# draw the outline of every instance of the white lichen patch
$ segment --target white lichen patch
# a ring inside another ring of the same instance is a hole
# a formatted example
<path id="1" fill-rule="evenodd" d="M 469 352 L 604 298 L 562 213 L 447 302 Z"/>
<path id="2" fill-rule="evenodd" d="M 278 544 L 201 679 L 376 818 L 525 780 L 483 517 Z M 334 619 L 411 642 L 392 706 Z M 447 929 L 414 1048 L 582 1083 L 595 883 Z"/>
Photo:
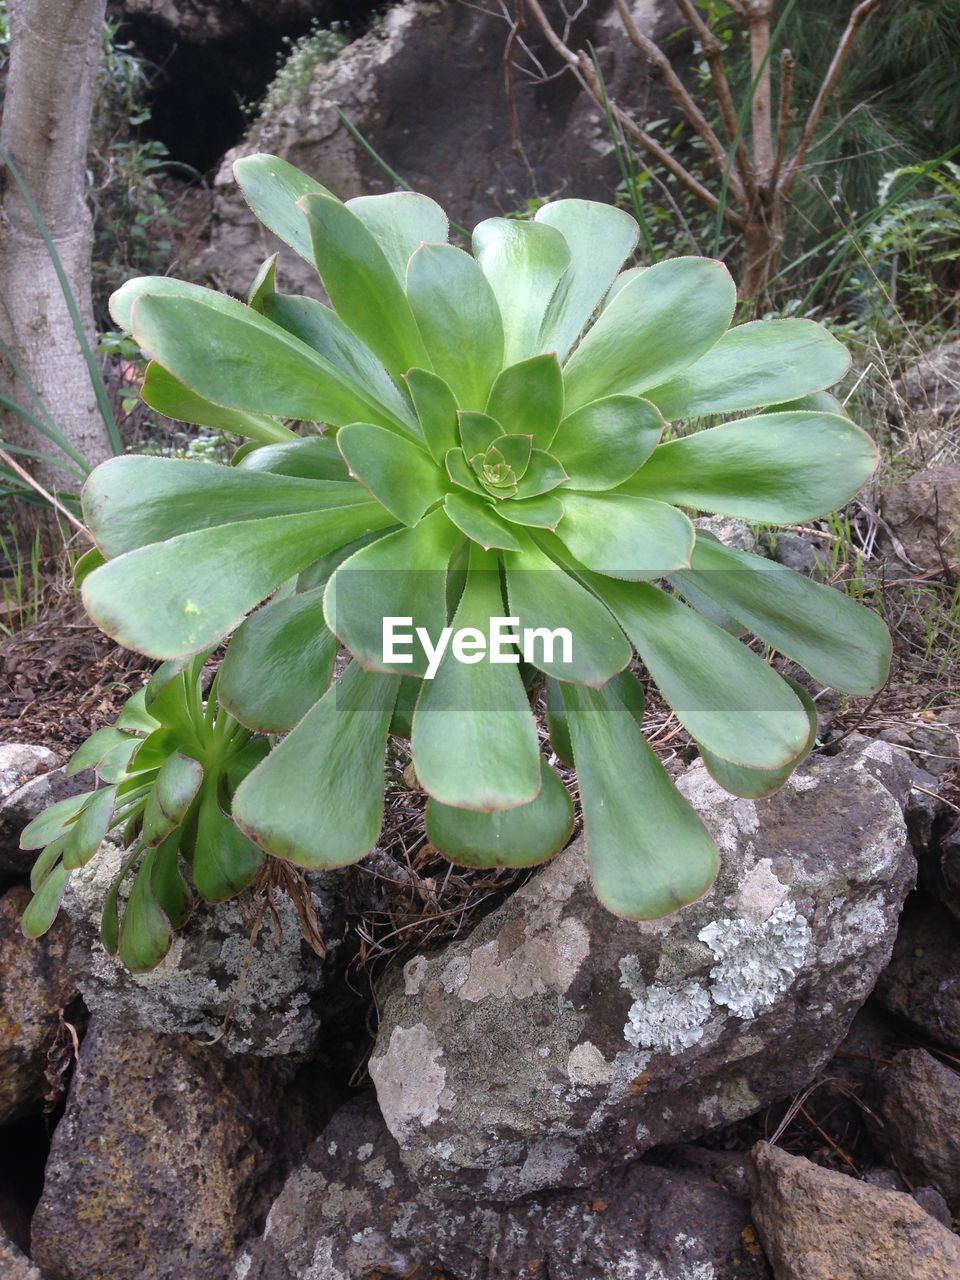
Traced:
<path id="1" fill-rule="evenodd" d="M 805 792 L 816 788 L 820 783 L 821 779 L 817 776 L 808 773 L 802 774 L 794 773 L 788 780 L 788 784 L 791 789 L 799 793 Z"/>
<path id="2" fill-rule="evenodd" d="M 591 1041 L 585 1041 L 574 1046 L 567 1059 L 567 1073 L 571 1083 L 592 1086 L 608 1083 L 612 1078 L 615 1065 L 607 1061 L 601 1051 Z"/>
<path id="3" fill-rule="evenodd" d="M 374 1083 L 381 1111 L 393 1136 L 401 1142 L 413 1135 L 419 1126 L 427 1126 L 437 1120 L 446 1083 L 446 1071 L 441 1062 L 443 1051 L 434 1034 L 423 1022 L 410 1028 L 394 1027 L 386 1050 L 383 1054 L 370 1060 L 369 1073 Z"/>
<path id="4" fill-rule="evenodd" d="M 458 991 L 460 1000 L 478 1002 L 489 997 L 499 998 L 510 997 L 520 999 L 553 991 L 561 995 L 566 992 L 591 949 L 589 932 L 581 920 L 569 917 L 550 927 L 537 928 L 534 922 L 527 926 L 523 942 L 507 954 L 502 954 L 500 942 L 495 939 L 478 947 L 471 953 L 469 975 Z"/>
<path id="5" fill-rule="evenodd" d="M 696 981 L 666 985 L 654 984 L 648 987 L 642 978 L 636 956 L 628 955 L 620 960 L 621 984 L 633 997 L 624 1029 L 624 1039 L 634 1048 L 678 1054 L 698 1043 L 703 1038 L 705 1027 L 711 1013 L 711 999 L 706 989 Z"/>
<path id="6" fill-rule="evenodd" d="M 419 995 L 430 964 L 425 956 L 420 955 L 413 958 L 405 964 L 403 969 L 404 989 L 404 995 L 413 996 Z"/>
<path id="7" fill-rule="evenodd" d="M 716 961 L 710 972 L 710 997 L 740 1018 L 749 1019 L 770 1006 L 787 990 L 802 967 L 811 945 L 811 930 L 807 921 L 789 899 L 775 909 L 765 920 L 759 922 L 744 918 L 725 918 L 709 923 L 697 936 L 710 947 Z"/>
<path id="8" fill-rule="evenodd" d="M 749 920 L 758 923 L 765 921 L 784 901 L 788 895 L 788 888 L 774 875 L 770 858 L 764 858 L 748 871 L 738 887 L 733 906 L 735 911 Z"/>

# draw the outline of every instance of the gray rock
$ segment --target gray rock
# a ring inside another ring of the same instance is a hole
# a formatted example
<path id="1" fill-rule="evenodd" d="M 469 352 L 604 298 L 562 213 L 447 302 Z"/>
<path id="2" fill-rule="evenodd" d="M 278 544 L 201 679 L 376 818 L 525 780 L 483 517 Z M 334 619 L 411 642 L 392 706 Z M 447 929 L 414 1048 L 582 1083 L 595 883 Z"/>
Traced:
<path id="1" fill-rule="evenodd" d="M 232 1057 L 219 1049 L 199 1046 L 186 1039 L 108 1028 L 93 1021 L 85 1037 L 63 1117 L 54 1132 L 42 1196 L 31 1226 L 31 1253 L 38 1266 L 56 1280 L 184 1280 L 187 1276 L 221 1280 L 229 1275 L 237 1245 L 260 1225 L 287 1172 L 300 1157 L 310 1137 L 302 1093 L 282 1064 Z M 323 1083 L 314 1081 L 313 1092 L 322 1098 Z"/>
<path id="2" fill-rule="evenodd" d="M 808 576 L 824 577 L 824 552 L 811 539 L 795 533 L 781 533 L 776 535 L 773 551 L 773 559 L 783 566 Z"/>
<path id="3" fill-rule="evenodd" d="M 748 1169 L 752 1186 L 752 1215 L 777 1280 L 891 1280 L 896 1277 L 912 1280 L 954 1280 L 960 1273 L 960 1240 L 927 1213 L 908 1195 L 879 1188 L 819 1166 L 761 1142 L 750 1153 Z"/>
<path id="4" fill-rule="evenodd" d="M 939 902 L 922 893 L 915 893 L 909 900 L 902 915 L 892 957 L 879 979 L 876 990 L 878 1000 L 890 1012 L 903 1019 L 923 1034 L 955 1052 L 960 1052 L 960 934 L 955 917 Z"/>
<path id="5" fill-rule="evenodd" d="M 0 1280 L 42 1280 L 40 1272 L 7 1235 L 5 1231 L 0 1226 Z"/>
<path id="6" fill-rule="evenodd" d="M 0 806 L 6 801 L 9 795 L 29 779 L 55 768 L 60 762 L 54 752 L 42 745 L 14 743 L 1 743 L 0 748 Z"/>
<path id="7" fill-rule="evenodd" d="M 922 1049 L 907 1049 L 897 1054 L 881 1078 L 879 1107 L 884 1126 L 883 1139 L 899 1168 L 912 1185 L 933 1187 L 940 1192 L 950 1207 L 960 1209 L 960 1134 L 957 1129 L 957 1119 L 960 1114 L 960 1076 Z"/>
<path id="8" fill-rule="evenodd" d="M 927 466 L 957 459 L 960 454 L 960 341 L 940 345 L 912 360 L 895 386 L 904 407 L 903 420 L 904 442 L 920 463 Z"/>
<path id="9" fill-rule="evenodd" d="M 495 6 L 409 0 L 388 9 L 370 33 L 348 46 L 333 62 L 317 68 L 305 96 L 265 113 L 239 147 L 227 154 L 215 181 L 214 217 L 209 249 L 197 265 L 226 287 L 244 294 L 261 260 L 279 246 L 253 219 L 233 181 L 232 164 L 239 156 L 260 150 L 280 155 L 312 175 L 342 199 L 393 190 L 397 186 L 348 131 L 337 111 L 341 111 L 370 144 L 414 189 L 435 198 L 455 221 L 469 228 L 488 216 L 523 209 L 528 200 L 543 195 L 608 199 L 618 179 L 604 118 L 567 74 L 541 85 L 542 73 L 516 75 L 513 95 L 523 154 L 513 149 L 511 116 L 503 81 L 503 55 L 510 28 Z M 628 44 L 609 0 L 583 7 L 571 38 L 581 47 L 589 39 L 597 50 L 611 96 L 625 107 L 642 105 L 650 119 L 669 101 L 641 55 Z M 316 275 L 287 250 L 281 258 L 281 284 L 286 289 L 317 291 Z M 559 63 L 529 20 L 513 57 L 532 70 L 527 47 L 553 71 Z M 671 5 L 650 5 L 641 19 L 652 36 L 673 33 L 679 24 Z M 669 47 L 683 54 L 683 38 Z"/>
<path id="10" fill-rule="evenodd" d="M 946 465 L 937 467 L 929 467 L 886 491 L 881 499 L 881 512 L 910 563 L 922 571 L 937 573 L 956 572 L 960 566 L 960 465 Z"/>
<path id="11" fill-rule="evenodd" d="M 37 850 L 20 850 L 19 839 L 24 828 L 49 806 L 71 796 L 93 789 L 96 785 L 96 778 L 90 769 L 69 777 L 62 766 L 38 773 L 11 790 L 0 804 L 0 876 L 22 878 L 27 878 L 37 855 Z"/>
<path id="12" fill-rule="evenodd" d="M 750 552 L 755 551 L 757 546 L 757 539 L 750 526 L 746 521 L 721 515 L 701 516 L 693 521 L 697 528 L 706 531 L 728 546 Z"/>
<path id="13" fill-rule="evenodd" d="M 916 874 L 898 802 L 870 770 L 875 763 L 864 749 L 830 758 L 815 757 L 775 796 L 759 804 L 731 797 L 717 786 L 698 762 L 678 782 L 718 841 L 723 865 L 716 886 L 703 899 L 666 920 L 633 923 L 609 915 L 595 899 L 580 841 L 563 852 L 463 941 L 409 962 L 386 1000 L 370 1070 L 384 1115 L 418 1183 L 443 1194 L 508 1200 L 549 1187 L 578 1185 L 658 1144 L 681 1141 L 743 1117 L 803 1086 L 834 1051 L 890 955 L 900 908 Z"/>
<path id="14" fill-rule="evenodd" d="M 62 907 L 73 928 L 71 963 L 86 1006 L 104 1022 L 170 1034 L 185 1033 L 202 1040 L 217 1040 L 232 1052 L 265 1056 L 308 1057 L 317 1047 L 321 1034 L 321 994 L 327 984 L 343 927 L 337 899 L 323 888 L 319 876 L 312 889 L 313 906 L 325 935 L 329 958 L 322 960 L 304 943 L 294 901 L 283 891 L 273 890 L 276 920 L 267 909 L 258 930 L 255 923 L 265 901 L 246 897 L 208 908 L 200 904 L 160 965 L 146 973 L 132 974 L 102 947 L 99 936 L 100 916 L 106 891 L 122 860 L 120 848 L 107 842 L 87 867 L 73 875 Z"/>
<path id="15" fill-rule="evenodd" d="M 608 1174 L 586 1191 L 556 1194 L 513 1206 L 494 1206 L 469 1200 L 453 1204 L 434 1200 L 414 1184 L 374 1104 L 357 1101 L 340 1110 L 290 1178 L 270 1211 L 263 1238 L 245 1247 L 238 1260 L 234 1280 L 360 1280 L 434 1276 L 436 1267 L 459 1280 L 504 1280 L 508 1277 L 548 1277 L 560 1280 L 755 1280 L 771 1275 L 752 1232 L 746 1198 L 724 1190 L 707 1176 L 636 1163 Z"/>
<path id="16" fill-rule="evenodd" d="M 77 995 L 76 984 L 68 964 L 66 937 L 61 923 L 39 940 L 28 940 L 23 936 L 19 920 L 32 895 L 26 886 L 15 886 L 0 898 L 0 1125 L 41 1109 L 46 1089 L 47 1053 L 60 1034 L 60 1014 Z"/>

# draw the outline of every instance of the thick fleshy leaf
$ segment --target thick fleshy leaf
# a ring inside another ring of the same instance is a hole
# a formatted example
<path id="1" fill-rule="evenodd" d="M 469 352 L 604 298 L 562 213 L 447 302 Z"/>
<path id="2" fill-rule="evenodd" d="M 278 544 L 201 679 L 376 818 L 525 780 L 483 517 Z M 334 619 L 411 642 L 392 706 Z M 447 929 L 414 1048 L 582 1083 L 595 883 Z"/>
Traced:
<path id="1" fill-rule="evenodd" d="M 522 503 L 528 499 L 535 499 L 567 483 L 569 478 L 564 467 L 552 454 L 536 448 L 532 453 L 530 461 L 523 476 L 518 483 L 515 498 Z"/>
<path id="2" fill-rule="evenodd" d="M 603 203 L 574 199 L 565 199 L 543 205 L 537 212 L 534 221 L 555 228 L 563 235 L 571 256 L 570 265 L 558 284 L 546 312 L 540 335 L 541 349 L 555 352 L 563 360 L 606 293 L 624 261 L 635 248 L 640 231 L 634 219 L 624 211 Z"/>
<path id="3" fill-rule="evenodd" d="M 105 559 L 99 548 L 94 546 L 82 554 L 75 564 L 73 571 L 73 583 L 74 587 L 80 587 L 87 576 L 95 569 L 105 563 Z"/>
<path id="4" fill-rule="evenodd" d="M 248 305 L 255 310 L 263 312 L 265 300 L 276 292 L 277 263 L 279 254 L 275 253 L 266 258 L 258 269 L 248 290 L 246 300 Z"/>
<path id="5" fill-rule="evenodd" d="M 678 505 L 772 523 L 789 523 L 813 518 L 844 505 L 872 474 L 880 458 L 876 446 L 869 436 L 847 418 L 824 414 L 788 412 L 736 420 L 658 446 L 649 461 L 619 490 Z"/>
<path id="6" fill-rule="evenodd" d="M 483 455 L 490 446 L 504 435 L 503 426 L 495 419 L 486 413 L 471 411 L 465 411 L 458 414 L 459 434 L 464 454 L 471 462 L 476 455 Z"/>
<path id="7" fill-rule="evenodd" d="M 401 428 L 406 434 L 419 436 L 417 420 L 408 399 L 382 363 L 347 326 L 335 311 L 311 297 L 272 295 L 265 305 L 265 316 L 285 331 L 303 342 L 331 365 L 339 370 L 350 385 L 361 389 L 368 401 L 379 408 L 377 416 L 357 412 L 350 420 L 372 420 L 381 425 Z"/>
<path id="8" fill-rule="evenodd" d="M 132 332 L 134 306 L 145 295 L 193 300 L 232 314 L 243 305 L 228 296 L 202 286 L 166 276 L 136 277 L 127 281 L 110 296 L 109 303 L 110 314 L 119 328 L 127 332 Z"/>
<path id="9" fill-rule="evenodd" d="M 95 792 L 75 822 L 71 826 L 63 851 L 63 864 L 69 871 L 84 866 L 98 850 L 112 823 L 116 799 L 116 786 L 110 786 Z"/>
<path id="10" fill-rule="evenodd" d="M 434 371 L 448 383 L 462 408 L 466 410 L 483 410 L 491 388 L 502 367 L 504 343 L 502 321 L 494 294 L 479 265 L 468 254 L 450 245 L 423 245 L 410 259 L 407 276 L 407 294 Z"/>
<path id="11" fill-rule="evenodd" d="M 435 460 L 443 466 L 448 450 L 459 445 L 458 405 L 452 390 L 439 376 L 422 369 L 411 369 L 405 376 L 418 417 L 423 436 Z"/>
<path id="12" fill-rule="evenodd" d="M 507 434 L 498 439 L 491 448 L 497 452 L 518 481 L 522 480 L 530 461 L 533 443 L 531 435 L 517 435 Z"/>
<path id="13" fill-rule="evenodd" d="M 547 354 L 533 357 L 503 369 L 492 387 L 485 411 L 501 424 L 505 432 L 516 434 L 530 434 L 536 448 L 547 448 L 554 436 L 563 412 L 564 394 L 562 373 L 555 355 Z"/>
<path id="14" fill-rule="evenodd" d="M 611 303 L 624 287 L 642 273 L 646 268 L 643 266 L 634 266 L 623 271 L 617 275 L 612 284 L 604 299 L 604 305 Z"/>
<path id="15" fill-rule="evenodd" d="M 35 893 L 46 878 L 60 861 L 68 835 L 61 835 L 44 847 L 35 860 L 30 870 L 30 888 Z"/>
<path id="16" fill-rule="evenodd" d="M 103 946 L 109 954 L 116 954 L 119 944 L 119 893 L 121 886 L 142 853 L 142 847 L 138 842 L 130 851 L 110 885 L 105 898 L 101 916 L 100 935 Z"/>
<path id="17" fill-rule="evenodd" d="M 402 286 L 378 241 L 360 218 L 336 198 L 328 195 L 308 195 L 302 202 L 311 231 L 315 261 L 326 291 L 334 308 L 345 323 L 382 362 L 389 373 L 397 379 L 412 367 L 424 367 L 428 361 L 418 328 Z"/>
<path id="18" fill-rule="evenodd" d="M 444 505 L 445 512 L 454 525 L 472 541 L 487 550 L 494 548 L 518 550 L 520 546 L 518 538 L 500 518 L 495 507 L 487 500 L 465 493 L 447 494 Z"/>
<path id="19" fill-rule="evenodd" d="M 263 864 L 263 851 L 251 842 L 230 817 L 221 809 L 215 785 L 205 785 L 201 793 L 192 866 L 194 885 L 207 902 L 224 901 L 236 895 L 254 880 Z M 313 786 L 316 791 L 320 791 L 314 778 Z"/>
<path id="20" fill-rule="evenodd" d="M 568 476 L 570 488 L 589 491 L 611 489 L 628 479 L 643 465 L 657 446 L 664 424 L 659 412 L 649 401 L 636 397 L 619 395 L 607 397 L 587 404 L 562 420 L 549 451 L 562 465 Z"/>
<path id="21" fill-rule="evenodd" d="M 426 809 L 425 822 L 428 839 L 453 863 L 470 867 L 529 866 L 545 861 L 565 845 L 573 829 L 574 817 L 572 802 L 562 782 L 541 758 L 541 788 L 535 799 L 529 803 L 510 810 L 479 812 L 450 807 L 430 798 Z"/>
<path id="22" fill-rule="evenodd" d="M 339 644 L 324 622 L 322 588 L 271 602 L 245 619 L 233 637 L 220 670 L 218 699 L 240 722 L 257 731 L 275 733 L 291 729 L 328 689 Z"/>
<path id="23" fill-rule="evenodd" d="M 240 158 L 233 165 L 234 175 L 247 203 L 257 218 L 312 266 L 314 262 L 313 249 L 309 228 L 299 201 L 308 194 L 330 195 L 326 188 L 288 162 L 270 154 L 262 153 Z"/>
<path id="24" fill-rule="evenodd" d="M 521 629 L 544 629 L 550 634 L 558 628 L 567 628 L 572 634 L 571 661 L 563 661 L 562 646 L 555 644 L 553 657 L 549 659 L 542 639 L 536 643 L 532 655 L 527 658 L 536 667 L 559 679 L 599 686 L 627 666 L 631 658 L 631 649 L 615 619 L 605 605 L 537 548 L 528 538 L 521 550 L 503 555 L 510 614 L 518 617 Z"/>
<path id="25" fill-rule="evenodd" d="M 424 243 L 443 243 L 448 239 L 449 226 L 446 214 L 436 202 L 423 194 L 401 191 L 378 195 L 357 197 L 347 201 L 346 206 L 364 225 L 380 246 L 401 286 L 405 286 L 407 268 L 411 255 Z"/>
<path id="26" fill-rule="evenodd" d="M 146 710 L 146 685 L 128 698 L 113 727 L 123 729 L 140 734 L 149 734 L 159 727 L 159 722 Z"/>
<path id="27" fill-rule="evenodd" d="M 234 468 L 244 472 L 259 472 L 322 481 L 349 481 L 349 472 L 338 447 L 336 437 L 329 435 L 304 438 L 291 443 L 270 445 L 255 448 L 233 462 Z"/>
<path id="28" fill-rule="evenodd" d="M 797 683 L 787 680 L 807 714 L 809 730 L 806 741 L 798 755 L 778 770 L 762 770 L 743 766 L 721 758 L 698 743 L 704 764 L 711 776 L 726 790 L 741 797 L 753 799 L 763 798 L 772 794 L 783 786 L 799 763 L 808 755 L 816 743 L 818 723 L 815 705 L 807 692 Z"/>
<path id="29" fill-rule="evenodd" d="M 138 748 L 140 741 L 139 737 L 134 735 L 124 735 L 126 740 L 116 745 L 111 751 L 104 756 L 97 769 L 99 780 L 103 783 L 110 784 L 120 782 L 125 776 L 132 759 Z"/>
<path id="30" fill-rule="evenodd" d="M 163 764 L 158 772 L 144 809 L 142 829 L 142 840 L 147 846 L 157 845 L 167 838 L 183 821 L 201 785 L 204 774 L 203 766 L 194 759 L 176 752 Z"/>
<path id="31" fill-rule="evenodd" d="M 473 469 L 467 461 L 460 447 L 448 450 L 445 459 L 445 466 L 448 477 L 452 483 L 460 488 L 481 496 L 485 496 L 485 491 Z"/>
<path id="32" fill-rule="evenodd" d="M 474 255 L 491 285 L 502 316 L 504 337 L 504 363 L 511 365 L 542 352 L 540 333 L 547 306 L 571 259 L 570 251 L 562 234 L 545 223 L 502 218 L 490 218 L 475 227 L 472 242 Z"/>
<path id="33" fill-rule="evenodd" d="M 573 767 L 573 752 L 566 712 L 563 701 L 560 683 L 553 678 L 547 677 L 545 693 L 547 728 L 552 749 L 558 760 L 569 767 Z"/>
<path id="34" fill-rule="evenodd" d="M 718 868 L 717 849 L 698 816 L 672 784 L 627 707 L 609 687 L 598 690 L 567 684 L 561 686 L 569 723 L 583 809 L 587 851 L 598 898 L 614 913 L 634 920 L 664 916 L 697 899 L 711 887 Z"/>
<path id="35" fill-rule="evenodd" d="M 286 418 L 328 422 L 335 427 L 351 421 L 366 420 L 389 426 L 393 418 L 369 388 L 296 337 L 254 310 L 223 295 L 210 292 L 205 298 L 164 296 L 152 292 L 139 298 L 133 310 L 133 333 L 145 352 L 201 396 L 225 407 Z"/>
<path id="36" fill-rule="evenodd" d="M 498 514 L 508 522 L 526 527 L 554 531 L 563 517 L 564 510 L 561 501 L 550 493 L 544 495 L 522 499 L 509 499 L 498 504 Z"/>
<path id="37" fill-rule="evenodd" d="M 375 845 L 382 824 L 384 775 L 383 764 L 388 731 L 399 686 L 399 678 L 364 672 L 357 663 L 351 663 L 337 682 L 299 724 L 241 784 L 232 804 L 235 819 L 267 852 L 306 867 L 338 867 L 357 861 Z"/>
<path id="38" fill-rule="evenodd" d="M 193 896 L 180 872 L 178 856 L 179 833 L 175 833 L 157 849 L 153 868 L 152 887 L 160 906 L 174 930 L 180 929 L 189 917 L 193 902 Z"/>
<path id="39" fill-rule="evenodd" d="M 466 586 L 453 622 L 454 638 L 432 680 L 425 680 L 413 719 L 412 746 L 416 774 L 427 793 L 445 805 L 482 811 L 510 809 L 534 800 L 540 788 L 539 752 L 536 728 L 519 670 L 519 654 L 494 662 L 491 653 L 456 651 L 456 632 L 473 627 L 481 638 L 487 636 L 490 617 L 504 616 L 497 558 L 472 547 Z"/>
<path id="40" fill-rule="evenodd" d="M 153 887 L 153 874 L 158 851 L 154 847 L 146 852 L 137 871 L 124 912 L 119 934 L 119 956 L 124 965 L 132 972 L 145 972 L 155 967 L 169 950 L 173 935 L 171 925 L 161 906 Z"/>
<path id="41" fill-rule="evenodd" d="M 663 696 L 685 728 L 710 751 L 735 763 L 759 769 L 777 769 L 795 760 L 806 744 L 809 728 L 805 711 L 793 691 L 764 661 L 737 640 L 674 597 L 647 583 L 622 583 L 592 575 L 587 581 L 618 619 Z"/>
<path id="42" fill-rule="evenodd" d="M 66 776 L 72 776 L 87 769 L 97 769 L 102 762 L 115 748 L 131 743 L 130 735 L 115 726 L 108 726 L 94 731 L 78 749 L 70 759 L 65 769 Z M 134 748 L 138 745 L 133 741 Z"/>
<path id="43" fill-rule="evenodd" d="M 692 560 L 692 569 L 676 576 L 682 590 L 688 582 L 715 601 L 769 645 L 796 661 L 820 682 L 853 694 L 870 695 L 886 681 L 892 649 L 889 634 L 878 616 L 840 592 L 768 560 L 731 548 L 699 533 Z"/>
<path id="44" fill-rule="evenodd" d="M 42 881 L 23 914 L 21 921 L 21 930 L 26 938 L 38 938 L 51 927 L 57 915 L 71 872 L 61 865 L 53 868 Z"/>
<path id="45" fill-rule="evenodd" d="M 841 402 L 828 391 L 818 391 L 791 401 L 771 405 L 767 408 L 766 413 L 805 411 L 828 413 L 840 416 L 848 416 Z"/>
<path id="46" fill-rule="evenodd" d="M 719 340 L 731 321 L 736 300 L 736 289 L 724 264 L 704 258 L 684 257 L 665 260 L 646 269 L 624 287 L 605 308 L 564 367 L 567 413 L 609 394 L 639 394 L 673 377 L 696 361 Z"/>
<path id="47" fill-rule="evenodd" d="M 709 351 L 685 371 L 646 393 L 667 419 L 694 418 L 707 414 L 741 411 L 818 392 L 840 380 L 850 367 L 850 354 L 823 326 L 801 317 L 776 320 L 753 321 L 728 330 Z"/>
<path id="48" fill-rule="evenodd" d="M 248 413 L 238 409 L 228 409 L 207 400 L 181 382 L 154 360 L 147 367 L 141 390 L 141 396 L 147 405 L 169 418 L 267 443 L 297 439 L 296 434 L 274 418 L 261 414 Z"/>
<path id="49" fill-rule="evenodd" d="M 257 471 L 252 468 L 232 468 L 193 461 L 137 456 L 113 457 L 95 470 L 86 482 L 82 496 L 86 525 L 108 559 L 144 546 L 198 530 L 273 516 L 302 514 L 305 518 L 326 508 L 367 506 L 370 500 L 361 488 L 353 483 L 306 479 Z"/>
<path id="50" fill-rule="evenodd" d="M 45 809 L 25 827 L 20 836 L 19 847 L 23 850 L 41 849 L 55 839 L 68 832 L 74 819 L 96 793 L 92 791 L 65 798 L 51 805 Z"/>
<path id="51" fill-rule="evenodd" d="M 353 476 L 389 511 L 401 522 L 409 526 L 416 525 L 429 508 L 441 500 L 449 488 L 445 476 L 424 448 L 380 427 L 363 422 L 342 427 L 337 434 L 337 444 Z"/>
<path id="52" fill-rule="evenodd" d="M 626 579 L 656 577 L 689 565 L 694 541 L 694 530 L 690 521 L 677 509 L 662 502 L 622 495 L 578 493 L 564 490 L 562 501 L 564 516 L 555 534 L 579 562 L 599 573 Z"/>
<path id="53" fill-rule="evenodd" d="M 443 510 L 436 510 L 414 527 L 390 534 L 359 550 L 336 570 L 325 589 L 324 608 L 327 624 L 365 670 L 389 671 L 408 676 L 424 674 L 428 661 L 414 629 L 423 626 L 433 640 L 446 623 L 446 570 L 462 534 L 450 522 Z M 408 663 L 385 658 L 385 618 L 411 617 L 412 622 L 399 628 L 415 637 L 402 652 L 411 659 Z"/>
<path id="54" fill-rule="evenodd" d="M 82 590 L 85 607 L 98 626 L 124 646 L 161 659 L 197 652 L 214 644 L 231 632 L 247 613 L 280 585 L 332 548 L 392 522 L 392 517 L 376 503 L 361 506 L 252 520 L 200 530 L 135 550 L 107 563 L 87 579 Z"/>

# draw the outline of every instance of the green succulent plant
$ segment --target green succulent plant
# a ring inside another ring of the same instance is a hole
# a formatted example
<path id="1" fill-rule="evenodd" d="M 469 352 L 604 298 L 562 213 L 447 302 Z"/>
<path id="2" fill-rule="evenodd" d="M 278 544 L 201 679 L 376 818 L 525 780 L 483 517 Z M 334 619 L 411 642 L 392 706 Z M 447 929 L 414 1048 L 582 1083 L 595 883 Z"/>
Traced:
<path id="1" fill-rule="evenodd" d="M 658 917 L 702 895 L 716 874 L 717 850 L 698 817 L 673 786 L 642 732 L 643 689 L 630 667 L 636 656 L 725 788 L 756 798 L 777 788 L 812 747 L 815 722 L 809 700 L 740 639 L 747 631 L 827 684 L 861 695 L 885 680 L 891 643 L 879 619 L 838 592 L 697 531 L 689 515 L 704 511 L 771 523 L 805 521 L 844 504 L 874 471 L 876 447 L 824 391 L 847 371 L 847 353 L 820 325 L 798 318 L 732 326 L 736 288 L 722 263 L 690 256 L 623 271 L 638 238 L 634 220 L 616 207 L 574 199 L 545 204 L 531 222 L 492 218 L 475 228 L 472 254 L 447 242 L 448 220 L 433 200 L 407 192 L 342 201 L 282 160 L 260 154 L 237 162 L 236 177 L 256 217 L 317 270 L 329 303 L 277 293 L 274 258 L 265 263 L 246 302 L 163 277 L 132 280 L 112 298 L 113 315 L 151 358 L 143 396 L 168 415 L 249 438 L 230 466 L 129 456 L 104 463 L 87 482 L 82 503 L 102 563 L 84 581 L 84 603 L 97 625 L 124 645 L 165 661 L 205 651 L 230 637 L 217 698 L 247 729 L 282 737 L 235 789 L 232 819 L 258 848 L 306 867 L 336 867 L 359 859 L 375 845 L 382 821 L 384 751 L 390 732 L 409 736 L 431 841 L 457 863 L 525 865 L 546 859 L 567 841 L 573 822 L 568 794 L 542 754 L 530 699 L 545 678 L 552 750 L 577 768 L 588 852 L 600 900 L 626 917 Z M 435 637 L 446 627 L 481 635 L 498 616 L 534 633 L 568 628 L 570 653 L 543 646 L 523 663 L 460 660 L 448 649 L 430 679 L 427 645 L 414 642 L 405 662 L 384 655 L 384 618 L 408 618 L 410 634 Z M 353 659 L 331 685 L 335 655 L 342 644 Z"/>
<path id="2" fill-rule="evenodd" d="M 168 951 L 174 931 L 182 927 L 192 910 L 195 890 L 208 903 L 230 899 L 253 881 L 264 861 L 264 853 L 237 828 L 229 815 L 231 798 L 239 781 L 267 754 L 268 746 L 217 705 L 215 696 L 203 701 L 199 678 L 207 652 L 162 664 L 145 687 L 129 698 L 114 725 L 97 730 L 75 753 L 66 769 L 68 775 L 94 768 L 102 786 L 53 804 L 23 831 L 21 847 L 40 850 L 30 877 L 34 895 L 23 917 L 23 931 L 32 938 L 46 931 L 53 922 L 72 873 L 92 861 L 110 830 L 118 829 L 126 856 L 107 893 L 101 919 L 101 939 L 134 972 L 154 967 Z M 120 889 L 130 875 L 133 881 L 125 903 L 121 904 Z"/>

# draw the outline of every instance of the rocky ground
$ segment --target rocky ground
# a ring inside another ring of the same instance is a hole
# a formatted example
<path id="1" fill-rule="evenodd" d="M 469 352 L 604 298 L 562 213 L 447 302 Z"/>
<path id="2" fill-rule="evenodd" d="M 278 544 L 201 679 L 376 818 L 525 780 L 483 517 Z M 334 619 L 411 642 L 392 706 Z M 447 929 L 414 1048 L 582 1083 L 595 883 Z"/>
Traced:
<path id="1" fill-rule="evenodd" d="M 422 836 L 422 796 L 407 789 L 398 745 L 382 846 L 357 869 L 301 881 L 266 879 L 234 904 L 196 913 L 160 968 L 130 976 L 99 947 L 96 918 L 114 853 L 109 847 L 72 886 L 55 929 L 32 944 L 19 931 L 31 859 L 17 848 L 20 830 L 45 805 L 90 784 L 62 773 L 68 755 L 146 679 L 145 661 L 117 649 L 59 600 L 0 648 L 0 1224 L 0 1280 L 860 1280 L 956 1280 L 960 1275 L 960 722 L 957 585 L 960 563 L 960 346 L 952 343 L 911 361 L 885 381 L 872 424 L 886 455 L 881 478 L 836 525 L 823 521 L 777 533 L 714 521 L 714 532 L 844 588 L 883 613 L 895 637 L 894 674 L 876 700 L 848 702 L 816 688 L 820 746 L 781 793 L 756 805 L 719 791 L 654 693 L 648 700 L 647 735 L 719 842 L 724 871 L 708 897 L 667 921 L 630 925 L 603 912 L 588 885 L 579 839 L 534 874 L 453 872 Z M 199 200 L 175 270 L 243 292 L 269 246 L 233 190 L 228 163 L 240 150 L 277 149 L 347 197 L 393 185 L 344 124 L 338 106 L 382 154 L 467 224 L 539 194 L 606 194 L 613 176 L 603 123 L 563 81 L 537 79 L 534 42 L 510 112 L 502 111 L 504 16 L 409 0 L 314 76 L 303 94 L 260 120 Z M 206 0 L 126 0 L 122 7 L 157 35 L 176 31 L 183 66 L 214 38 L 241 50 L 282 18 L 313 12 L 307 0 L 225 6 Z M 603 12 L 590 33 L 618 99 L 657 108 L 658 92 L 631 53 L 614 58 Z M 300 929 L 306 903 L 323 936 L 325 955 Z"/>

